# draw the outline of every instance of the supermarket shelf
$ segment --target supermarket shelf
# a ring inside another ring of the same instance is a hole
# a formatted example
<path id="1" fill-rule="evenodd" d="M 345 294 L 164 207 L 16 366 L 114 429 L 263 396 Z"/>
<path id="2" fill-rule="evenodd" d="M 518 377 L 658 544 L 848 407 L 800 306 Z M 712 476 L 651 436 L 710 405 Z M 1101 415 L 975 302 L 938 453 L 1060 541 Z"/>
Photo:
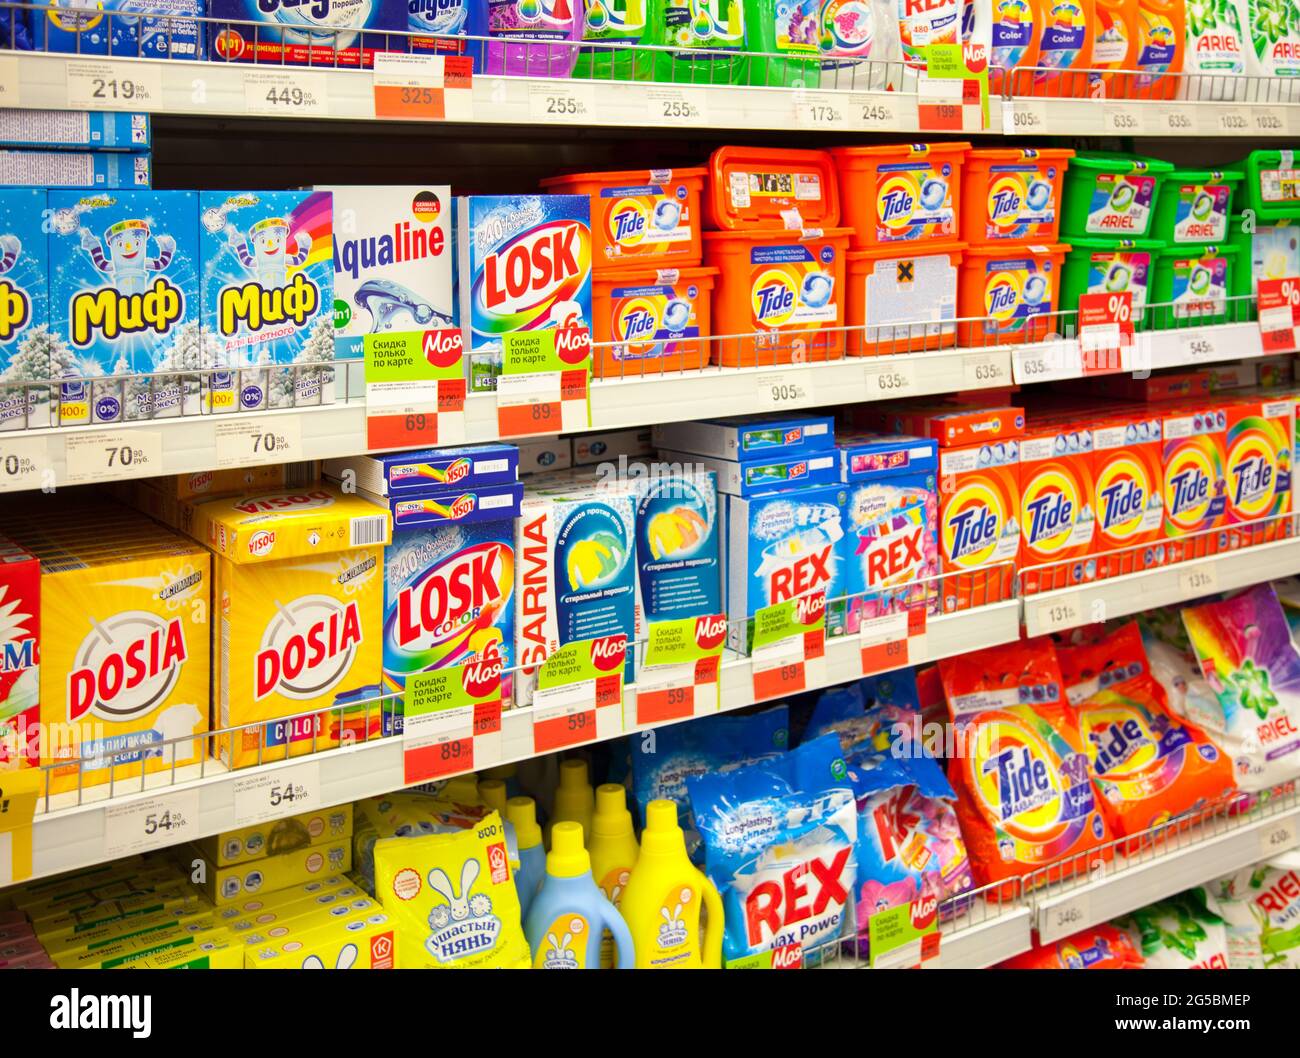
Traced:
<path id="1" fill-rule="evenodd" d="M 1252 321 L 1144 332 L 1135 336 L 1137 354 L 1135 366 L 1148 370 L 1195 366 L 1202 364 L 1248 359 L 1265 356 L 1258 322 Z"/>
<path id="2" fill-rule="evenodd" d="M 996 964 L 1032 947 L 1033 909 L 1026 905 L 1014 905 L 998 908 L 979 901 L 971 911 L 952 922 L 941 924 L 940 965 L 942 969 L 982 969 Z M 988 918 L 980 918 L 982 911 L 990 911 Z"/>
<path id="3" fill-rule="evenodd" d="M 1239 137 L 1254 140 L 1271 137 L 1285 138 L 1300 135 L 1300 104 L 1252 100 L 1268 98 L 1267 85 L 1256 90 L 1242 83 L 1235 94 L 1250 101 L 1221 101 L 1188 99 L 1153 101 L 1124 99 L 1042 98 L 1018 97 L 991 101 L 990 130 L 1014 136 L 1081 136 L 1114 135 L 1134 137 Z"/>

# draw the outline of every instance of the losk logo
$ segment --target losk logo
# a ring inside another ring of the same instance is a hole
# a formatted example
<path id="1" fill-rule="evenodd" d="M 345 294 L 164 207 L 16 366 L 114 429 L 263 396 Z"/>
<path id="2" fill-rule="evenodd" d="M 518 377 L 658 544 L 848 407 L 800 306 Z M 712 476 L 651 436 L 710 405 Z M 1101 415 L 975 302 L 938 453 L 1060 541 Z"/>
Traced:
<path id="1" fill-rule="evenodd" d="M 571 221 L 552 221 L 525 232 L 499 250 L 489 253 L 483 261 L 483 295 L 485 308 L 496 314 L 522 312 L 561 296 L 581 278 L 590 259 L 590 234 L 581 224 Z"/>

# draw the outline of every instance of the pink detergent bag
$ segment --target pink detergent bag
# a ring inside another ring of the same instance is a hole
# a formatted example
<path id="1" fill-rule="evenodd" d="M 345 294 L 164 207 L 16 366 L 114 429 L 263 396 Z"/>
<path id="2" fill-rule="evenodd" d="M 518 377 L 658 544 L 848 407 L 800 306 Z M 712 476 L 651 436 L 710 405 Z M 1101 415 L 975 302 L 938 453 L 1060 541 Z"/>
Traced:
<path id="1" fill-rule="evenodd" d="M 472 57 L 474 74 L 563 78 L 571 76 L 579 48 L 566 42 L 581 42 L 585 13 L 585 0 L 467 0 L 466 34 L 472 38 L 490 38 L 487 42 L 471 39 L 466 42 L 466 52 Z"/>

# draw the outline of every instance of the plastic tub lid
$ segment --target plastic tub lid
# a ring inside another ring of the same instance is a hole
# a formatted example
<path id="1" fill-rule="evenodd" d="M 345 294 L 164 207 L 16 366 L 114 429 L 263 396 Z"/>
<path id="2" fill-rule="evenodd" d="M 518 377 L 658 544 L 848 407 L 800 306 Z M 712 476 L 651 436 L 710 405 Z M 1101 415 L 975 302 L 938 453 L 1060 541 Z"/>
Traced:
<path id="1" fill-rule="evenodd" d="M 616 185 L 641 186 L 650 183 L 663 183 L 678 179 L 695 178 L 704 178 L 708 171 L 702 167 L 687 168 L 647 169 L 600 172 L 569 173 L 545 178 L 540 181 L 540 186 L 544 188 L 589 182 L 604 183 Z"/>
<path id="2" fill-rule="evenodd" d="M 644 261 L 638 266 L 628 266 L 603 271 L 592 276 L 593 282 L 612 283 L 640 281 L 638 285 L 656 285 L 660 282 L 658 276 L 663 273 L 676 272 L 679 279 L 688 280 L 712 278 L 722 273 L 720 268 L 708 266 L 687 266 L 677 267 L 669 263 L 662 267 L 655 267 L 653 263 Z"/>
<path id="3" fill-rule="evenodd" d="M 1137 250 L 1160 251 L 1166 248 L 1166 242 L 1160 239 L 1140 238 L 1128 238 L 1120 239 L 1096 237 L 1081 237 L 1071 236 L 1071 245 L 1074 250 Z"/>
<path id="4" fill-rule="evenodd" d="M 868 248 L 848 251 L 847 258 L 850 262 L 872 259 L 914 258 L 966 252 L 969 244 L 961 241 L 937 241 L 924 240 L 917 242 L 893 243 L 879 244 Z"/>
<path id="5" fill-rule="evenodd" d="M 1135 155 L 1101 152 L 1077 152 L 1071 165 L 1071 170 L 1082 168 L 1108 172 L 1127 173 L 1139 168 L 1149 172 L 1164 174 L 1174 171 L 1174 165 L 1164 160 Z"/>
<path id="6" fill-rule="evenodd" d="M 836 158 L 876 157 L 887 158 L 893 161 L 908 161 L 932 155 L 941 155 L 968 152 L 972 145 L 968 142 L 938 142 L 930 144 L 920 143 L 867 146 L 844 146 L 831 148 L 829 153 Z"/>
<path id="7" fill-rule="evenodd" d="M 1239 251 L 1239 246 L 1226 243 L 1217 244 L 1170 244 L 1157 251 L 1160 256 L 1169 257 L 1182 257 L 1186 258 L 1211 256 L 1222 256 L 1231 257 L 1236 256 Z"/>
<path id="8" fill-rule="evenodd" d="M 1039 160 L 1048 161 L 1066 160 L 1076 156 L 1076 152 L 1070 148 L 1018 148 L 998 147 L 996 148 L 975 148 L 970 151 L 968 157 L 969 161 L 987 161 L 993 163 L 1010 163 Z"/>
<path id="9" fill-rule="evenodd" d="M 839 223 L 841 213 L 837 171 L 829 152 L 818 150 L 724 146 L 717 149 L 710 155 L 707 168 L 711 184 L 709 191 L 711 210 L 719 227 L 743 230 L 754 221 L 736 210 L 729 199 L 730 175 L 733 171 L 768 174 L 794 170 L 819 173 L 821 188 L 821 199 L 794 200 L 806 227 L 833 226 Z M 793 188 L 789 197 L 794 198 Z"/>
<path id="10" fill-rule="evenodd" d="M 1225 182 L 1239 182 L 1244 179 L 1244 173 L 1238 170 L 1226 170 L 1220 171 L 1205 169 L 1179 168 L 1173 169 L 1168 178 L 1175 181 L 1184 180 L 1198 183 Z"/>

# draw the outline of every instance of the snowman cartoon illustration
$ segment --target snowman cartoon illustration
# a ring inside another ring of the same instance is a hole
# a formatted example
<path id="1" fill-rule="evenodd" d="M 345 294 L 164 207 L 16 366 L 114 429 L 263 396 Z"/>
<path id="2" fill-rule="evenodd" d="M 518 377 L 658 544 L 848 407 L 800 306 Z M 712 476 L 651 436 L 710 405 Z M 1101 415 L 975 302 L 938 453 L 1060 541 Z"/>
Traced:
<path id="1" fill-rule="evenodd" d="M 21 252 L 22 246 L 21 240 L 17 236 L 10 234 L 0 235 L 0 275 L 4 275 L 13 269 Z"/>
<path id="2" fill-rule="evenodd" d="M 125 219 L 114 224 L 105 231 L 102 240 L 87 228 L 82 230 L 80 246 L 89 254 L 96 269 L 111 281 L 118 292 L 125 296 L 146 292 L 149 273 L 164 271 L 172 260 L 176 245 L 174 238 L 165 234 L 152 237 L 158 251 L 157 256 L 148 256 L 148 249 L 151 233 L 148 222 L 142 219 Z"/>
<path id="3" fill-rule="evenodd" d="M 286 286 L 288 270 L 304 265 L 311 248 L 312 239 L 301 231 L 294 236 L 294 253 L 287 252 L 291 228 L 289 221 L 283 217 L 267 217 L 253 224 L 245 235 L 232 225 L 227 227 L 228 242 L 241 263 L 256 279 L 264 289 L 278 289 Z"/>

